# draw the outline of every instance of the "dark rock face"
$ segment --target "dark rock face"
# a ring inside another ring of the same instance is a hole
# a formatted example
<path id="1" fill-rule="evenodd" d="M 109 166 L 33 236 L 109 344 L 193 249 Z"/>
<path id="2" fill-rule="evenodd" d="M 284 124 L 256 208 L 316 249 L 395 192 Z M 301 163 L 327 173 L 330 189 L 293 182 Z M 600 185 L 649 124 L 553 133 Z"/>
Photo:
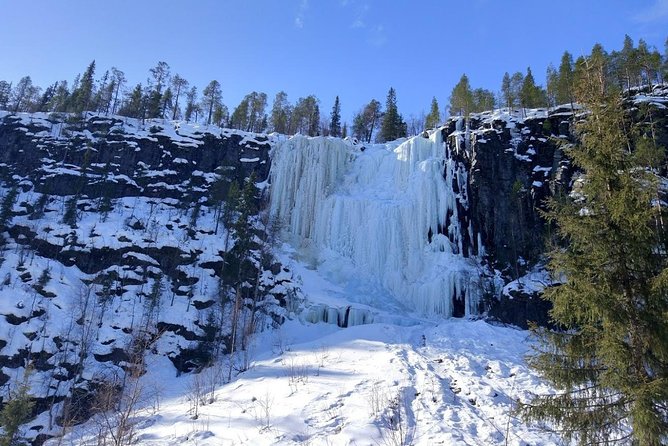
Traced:
<path id="1" fill-rule="evenodd" d="M 570 129 L 571 111 L 558 109 L 549 114 L 545 111 L 528 117 L 501 115 L 496 117 L 490 113 L 475 115 L 466 123 L 461 119 L 450 119 L 443 130 L 443 136 L 453 157 L 465 165 L 468 172 L 469 210 L 463 214 L 472 222 L 474 234 L 480 234 L 482 245 L 493 267 L 499 269 L 509 276 L 516 278 L 524 273 L 524 262 L 535 262 L 544 251 L 544 222 L 539 213 L 543 206 L 546 198 L 558 190 L 568 187 L 568 164 L 558 143 L 568 143 L 573 141 L 573 133 L 554 133 Z"/>
<path id="2" fill-rule="evenodd" d="M 136 120 L 123 120 L 112 117 L 93 116 L 68 124 L 57 117 L 37 119 L 8 115 L 0 119 L 0 158 L 5 177 L 15 174 L 30 180 L 34 185 L 35 191 L 55 195 L 71 195 L 80 193 L 94 199 L 106 195 L 112 198 L 135 196 L 182 199 L 184 193 L 191 194 L 193 200 L 205 195 L 207 174 L 218 173 L 241 184 L 253 171 L 259 179 L 267 178 L 270 166 L 269 157 L 270 141 L 267 137 L 217 129 L 191 128 L 185 136 L 178 125 L 163 122 L 142 125 Z M 82 179 L 82 174 L 89 177 Z"/>
<path id="3" fill-rule="evenodd" d="M 565 106 L 550 110 L 530 110 L 528 116 L 517 110 L 511 114 L 498 111 L 472 115 L 467 123 L 461 118 L 450 119 L 442 131 L 449 155 L 460 163 L 468 173 L 468 208 L 460 210 L 461 227 L 466 228 L 470 222 L 475 237 L 479 235 L 488 266 L 501 272 L 504 284 L 519 279 L 530 271 L 544 257 L 549 228 L 541 214 L 549 197 L 570 192 L 575 172 L 563 150 L 576 142 L 574 122 L 584 116 L 585 110 Z M 626 112 L 632 121 L 640 124 L 641 129 L 663 147 L 668 147 L 668 88 L 661 86 L 634 89 L 626 93 L 623 102 Z M 527 328 L 527 320 L 543 325 L 548 325 L 550 304 L 540 299 L 540 293 L 517 291 L 508 294 L 497 288 L 484 304 L 489 318 Z M 475 239 L 473 241 L 474 251 L 480 253 Z M 664 166 L 661 171 L 664 176 L 668 173 Z"/>
<path id="4" fill-rule="evenodd" d="M 15 188 L 18 195 L 4 225 L 0 225 L 0 269 L 0 318 L 0 367 L 13 373 L 0 373 L 0 384 L 15 385 L 23 367 L 31 366 L 34 380 L 45 383 L 42 393 L 34 395 L 34 416 L 47 411 L 49 421 L 58 424 L 64 416 L 69 424 L 87 420 L 95 410 L 96 393 L 135 366 L 137 356 L 169 358 L 177 375 L 199 369 L 228 348 L 227 328 L 234 287 L 222 273 L 225 253 L 235 244 L 220 220 L 221 206 L 212 199 L 223 200 L 232 181 L 241 184 L 253 173 L 260 186 L 269 174 L 271 141 L 268 136 L 154 120 L 143 124 L 137 120 L 88 115 L 85 119 L 39 114 L 31 115 L 0 112 L 0 174 L 5 191 Z M 254 284 L 259 330 L 284 319 L 285 296 L 293 287 L 291 273 L 277 262 L 253 266 L 259 281 Z M 54 426 L 33 425 L 27 430 L 34 444 L 39 444 L 58 431 Z M 64 221 L 68 201 L 76 198 L 73 223 Z"/>

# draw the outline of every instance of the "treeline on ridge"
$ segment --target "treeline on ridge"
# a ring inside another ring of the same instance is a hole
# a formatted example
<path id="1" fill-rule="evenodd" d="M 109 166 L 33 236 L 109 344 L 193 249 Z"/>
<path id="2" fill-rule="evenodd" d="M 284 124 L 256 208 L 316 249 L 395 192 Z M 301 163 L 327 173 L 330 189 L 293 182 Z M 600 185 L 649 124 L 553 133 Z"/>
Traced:
<path id="1" fill-rule="evenodd" d="M 289 101 L 287 92 L 277 92 L 269 109 L 267 93 L 254 91 L 248 94 L 231 111 L 223 102 L 222 86 L 218 80 L 211 80 L 201 91 L 178 73 L 173 75 L 168 63 L 161 61 L 151 68 L 147 82 L 129 86 L 124 72 L 114 67 L 96 78 L 96 62 L 91 62 L 83 73 L 76 76 L 71 84 L 64 79 L 43 89 L 34 84 L 30 76 L 24 76 L 15 84 L 0 79 L 0 109 L 18 112 L 81 113 L 85 111 L 143 119 L 167 119 L 209 124 L 252 132 L 275 132 L 290 135 L 298 133 L 311 136 L 319 135 L 341 137 L 352 136 L 363 142 L 384 142 L 411 135 L 416 135 L 438 126 L 446 116 L 461 116 L 502 107 L 513 109 L 541 108 L 573 103 L 573 87 L 583 72 L 587 60 L 584 55 L 574 60 L 569 52 L 563 53 L 558 69 L 551 64 L 546 68 L 546 86 L 538 85 L 530 67 L 524 72 L 504 73 L 498 92 L 472 87 L 465 73 L 450 94 L 448 107 L 441 111 L 437 99 L 433 97 L 427 114 L 410 115 L 406 120 L 398 110 L 396 89 L 389 88 L 384 107 L 377 99 L 372 99 L 355 114 L 350 125 L 342 120 L 340 99 L 337 95 L 330 114 L 321 113 L 319 100 L 314 94 L 299 98 L 294 104 Z M 662 83 L 668 76 L 668 39 L 663 56 L 656 48 L 651 48 L 641 39 L 636 46 L 630 37 L 626 36 L 621 50 L 609 53 L 598 43 L 592 48 L 591 55 L 605 57 L 607 69 L 599 75 L 621 90 L 636 86 Z"/>

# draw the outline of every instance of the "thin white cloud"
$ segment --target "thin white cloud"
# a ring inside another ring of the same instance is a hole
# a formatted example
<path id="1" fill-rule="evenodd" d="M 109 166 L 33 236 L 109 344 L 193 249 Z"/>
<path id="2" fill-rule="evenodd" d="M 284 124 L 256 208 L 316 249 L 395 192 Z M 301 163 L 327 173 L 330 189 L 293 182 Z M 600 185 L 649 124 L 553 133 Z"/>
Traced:
<path id="1" fill-rule="evenodd" d="M 384 26 L 382 25 L 375 25 L 370 31 L 369 37 L 367 41 L 373 46 L 377 47 L 381 47 L 387 42 L 387 38 Z"/>
<path id="2" fill-rule="evenodd" d="M 363 28 L 366 26 L 363 20 L 359 19 L 355 19 L 353 23 L 351 24 L 351 28 L 356 29 Z"/>
<path id="3" fill-rule="evenodd" d="M 634 21 L 641 23 L 648 23 L 660 21 L 668 19 L 668 0 L 656 0 L 654 4 L 640 12 L 633 17 Z"/>
<path id="4" fill-rule="evenodd" d="M 297 28 L 301 28 L 300 29 L 304 27 L 304 23 L 305 15 L 309 5 L 307 0 L 301 0 L 297 13 L 297 14 L 294 20 L 294 24 Z"/>
<path id="5" fill-rule="evenodd" d="M 368 3 L 364 3 L 355 8 L 354 14 L 353 21 L 350 27 L 354 29 L 359 29 L 367 27 L 366 21 L 366 17 L 368 10 L 369 12 L 370 7 Z"/>

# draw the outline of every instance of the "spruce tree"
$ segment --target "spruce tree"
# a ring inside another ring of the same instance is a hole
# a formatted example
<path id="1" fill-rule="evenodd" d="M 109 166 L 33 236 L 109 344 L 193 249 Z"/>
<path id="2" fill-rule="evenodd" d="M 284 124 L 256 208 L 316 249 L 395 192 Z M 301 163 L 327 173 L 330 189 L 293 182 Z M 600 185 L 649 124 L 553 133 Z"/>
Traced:
<path id="1" fill-rule="evenodd" d="M 334 137 L 341 137 L 341 126 L 340 105 L 339 96 L 336 96 L 334 105 L 332 109 L 332 112 L 330 126 L 330 135 Z"/>
<path id="2" fill-rule="evenodd" d="M 562 56 L 558 72 L 558 78 L 556 88 L 556 100 L 557 104 L 563 104 L 570 103 L 572 106 L 574 101 L 573 96 L 573 84 L 574 80 L 573 65 L 573 60 L 571 54 L 565 51 Z"/>
<path id="3" fill-rule="evenodd" d="M 13 208 L 18 196 L 18 190 L 16 186 L 13 186 L 7 193 L 3 199 L 0 205 L 0 228 L 5 229 L 11 221 L 13 217 Z"/>
<path id="4" fill-rule="evenodd" d="M 89 65 L 80 79 L 79 85 L 72 94 L 72 111 L 76 113 L 80 113 L 89 109 L 90 107 L 94 92 L 95 61 L 93 60 Z"/>
<path id="5" fill-rule="evenodd" d="M 216 80 L 212 80 L 204 89 L 202 93 L 203 97 L 202 100 L 202 104 L 205 108 L 207 112 L 207 124 L 211 124 L 214 109 L 221 104 L 222 94 L 220 83 Z"/>
<path id="6" fill-rule="evenodd" d="M 471 112 L 479 113 L 485 111 L 494 109 L 496 103 L 494 93 L 489 90 L 481 88 L 477 88 L 472 91 L 472 99 Z"/>
<path id="7" fill-rule="evenodd" d="M 11 95 L 12 87 L 11 83 L 0 79 L 0 110 L 7 110 L 10 100 Z"/>
<path id="8" fill-rule="evenodd" d="M 549 107 L 553 107 L 558 105 L 557 96 L 559 84 L 559 75 L 557 71 L 552 64 L 549 64 L 546 73 L 546 82 L 547 86 L 546 91 L 547 102 Z"/>
<path id="9" fill-rule="evenodd" d="M 406 136 L 406 125 L 398 111 L 396 93 L 395 88 L 390 88 L 387 95 L 386 102 L 385 112 L 382 119 L 380 132 L 378 136 L 379 142 L 392 141 Z"/>
<path id="10" fill-rule="evenodd" d="M 466 116 L 472 111 L 473 101 L 473 93 L 470 86 L 468 78 L 464 73 L 457 85 L 453 88 L 450 99 L 450 115 L 457 116 L 455 115 Z"/>
<path id="11" fill-rule="evenodd" d="M 137 84 L 131 92 L 127 98 L 123 106 L 119 112 L 121 115 L 130 117 L 135 118 L 142 118 L 144 115 L 145 104 L 142 86 L 141 84 Z"/>
<path id="12" fill-rule="evenodd" d="M 32 409 L 34 404 L 29 393 L 29 389 L 27 377 L 30 373 L 28 368 L 26 372 L 26 377 L 23 383 L 11 394 L 0 412 L 0 425 L 4 431 L 0 435 L 0 446 L 13 446 L 27 443 L 20 440 L 19 433 L 20 426 L 29 421 L 32 413 Z"/>
<path id="13" fill-rule="evenodd" d="M 520 103 L 523 108 L 535 108 L 545 105 L 545 95 L 541 87 L 537 86 L 531 70 L 528 66 L 526 75 L 524 78 L 520 92 Z"/>
<path id="14" fill-rule="evenodd" d="M 650 132 L 632 123 L 624 112 L 619 96 L 611 93 L 602 74 L 607 71 L 600 50 L 582 62 L 577 93 L 577 100 L 588 108 L 589 114 L 578 126 L 579 145 L 566 150 L 573 162 L 583 173 L 582 187 L 575 194 L 550 201 L 546 216 L 556 224 L 561 246 L 550 253 L 553 275 L 564 282 L 545 291 L 545 297 L 554 304 L 550 315 L 558 329 L 537 331 L 539 343 L 528 363 L 556 387 L 556 394 L 536 396 L 530 403 L 519 406 L 525 420 L 551 423 L 568 441 L 583 444 L 604 444 L 617 443 L 653 446 L 664 444 L 668 434 L 668 295 L 668 234 L 663 223 L 666 217 L 660 204 L 659 169 L 665 162 L 664 149 L 657 146 Z"/>
<path id="15" fill-rule="evenodd" d="M 78 211 L 77 207 L 78 201 L 78 195 L 72 195 L 65 203 L 64 214 L 63 212 L 62 223 L 68 225 L 72 228 L 76 228 L 78 219 Z"/>
<path id="16" fill-rule="evenodd" d="M 426 129 L 433 129 L 437 127 L 441 122 L 441 118 L 437 99 L 434 96 L 432 99 L 430 111 L 426 118 L 425 125 Z"/>
<path id="17" fill-rule="evenodd" d="M 276 94 L 272 107 L 270 119 L 272 132 L 287 134 L 289 130 L 291 116 L 292 114 L 292 108 L 288 102 L 287 95 L 284 91 L 281 91 Z"/>
<path id="18" fill-rule="evenodd" d="M 503 77 L 502 82 L 501 92 L 505 107 L 506 107 L 510 110 L 514 103 L 513 93 L 511 81 L 511 78 L 508 72 L 505 72 Z"/>

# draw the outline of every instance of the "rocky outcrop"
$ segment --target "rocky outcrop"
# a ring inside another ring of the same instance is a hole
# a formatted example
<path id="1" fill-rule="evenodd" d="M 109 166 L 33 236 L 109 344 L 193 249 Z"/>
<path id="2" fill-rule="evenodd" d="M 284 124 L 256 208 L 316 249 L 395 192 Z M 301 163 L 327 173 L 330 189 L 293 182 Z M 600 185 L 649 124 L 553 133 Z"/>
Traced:
<path id="1" fill-rule="evenodd" d="M 12 387 L 21 381 L 28 367 L 34 398 L 34 418 L 27 431 L 36 444 L 57 433 L 64 413 L 72 423 L 86 420 L 95 409 L 96 393 L 133 368 L 167 357 L 173 365 L 174 375 L 198 369 L 230 348 L 229 327 L 233 311 L 254 311 L 258 331 L 280 322 L 287 314 L 285 307 L 287 293 L 294 295 L 291 273 L 269 256 L 259 254 L 250 266 L 253 283 L 232 284 L 222 272 L 226 253 L 234 247 L 234 238 L 221 222 L 222 202 L 232 181 L 241 184 L 253 173 L 262 191 L 270 168 L 269 153 L 272 141 L 269 136 L 166 121 L 147 121 L 92 115 L 83 118 L 40 114 L 11 114 L 0 111 L 0 170 L 5 198 L 15 193 L 15 201 L 3 204 L 0 278 L 0 341 L 0 383 Z M 234 309 L 235 292 L 253 286 L 253 301 L 239 300 L 242 310 Z M 257 219 L 255 249 L 260 252 L 265 226 Z"/>

